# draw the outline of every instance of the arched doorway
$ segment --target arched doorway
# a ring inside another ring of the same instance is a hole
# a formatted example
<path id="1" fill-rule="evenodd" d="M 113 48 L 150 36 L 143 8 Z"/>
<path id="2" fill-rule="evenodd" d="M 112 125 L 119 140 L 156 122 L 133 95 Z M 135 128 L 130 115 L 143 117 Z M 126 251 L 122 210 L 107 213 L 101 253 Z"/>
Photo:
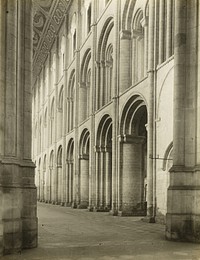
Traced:
<path id="1" fill-rule="evenodd" d="M 80 176 L 79 183 L 80 200 L 79 203 L 78 208 L 87 208 L 89 205 L 89 156 L 90 138 L 90 134 L 88 130 L 89 129 L 84 129 L 82 133 L 80 138 L 79 157 Z"/>
<path id="2" fill-rule="evenodd" d="M 146 215 L 146 187 L 147 165 L 147 133 L 146 129 L 147 119 L 147 111 L 145 103 L 143 99 L 139 95 L 135 95 L 130 98 L 126 104 L 123 110 L 121 118 L 120 133 L 120 153 L 121 157 L 120 168 L 120 191 L 119 214 L 124 215 Z"/>
<path id="3" fill-rule="evenodd" d="M 68 206 L 72 206 L 74 201 L 74 140 L 71 138 L 69 141 L 67 149 L 67 153 L 66 168 L 66 187 L 67 185 L 66 194 L 66 205 Z"/>
<path id="4" fill-rule="evenodd" d="M 96 143 L 96 204 L 95 208 L 99 211 L 107 211 L 111 210 L 112 200 L 112 121 L 111 117 L 107 114 L 102 117 L 102 118 L 99 124 L 97 132 Z"/>

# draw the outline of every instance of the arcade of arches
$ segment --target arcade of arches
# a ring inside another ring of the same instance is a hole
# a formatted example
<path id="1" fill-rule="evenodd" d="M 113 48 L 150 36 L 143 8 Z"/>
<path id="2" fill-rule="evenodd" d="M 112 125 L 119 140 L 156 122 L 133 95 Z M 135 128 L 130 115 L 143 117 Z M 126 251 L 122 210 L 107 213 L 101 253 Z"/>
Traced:
<path id="1" fill-rule="evenodd" d="M 200 54 L 198 45 L 200 34 L 200 9 L 198 1 L 150 0 L 101 0 L 81 0 L 33 1 L 33 25 L 31 20 L 31 0 L 3 0 L 0 9 L 0 26 L 2 35 L 0 49 L 1 79 L 0 156 L 0 202 L 2 206 L 0 226 L 0 245 L 1 253 L 12 252 L 21 248 L 29 248 L 37 246 L 37 226 L 36 205 L 37 201 L 92 211 L 106 211 L 113 215 L 124 216 L 143 216 L 147 222 L 163 222 L 166 226 L 166 239 L 199 242 L 200 226 L 200 117 L 200 88 L 199 73 Z M 31 147 L 31 85 L 32 87 L 32 152 Z M 32 159 L 36 166 L 34 183 L 34 166 Z M 30 57 L 33 50 L 33 63 Z M 33 42 L 31 32 L 33 26 Z"/>

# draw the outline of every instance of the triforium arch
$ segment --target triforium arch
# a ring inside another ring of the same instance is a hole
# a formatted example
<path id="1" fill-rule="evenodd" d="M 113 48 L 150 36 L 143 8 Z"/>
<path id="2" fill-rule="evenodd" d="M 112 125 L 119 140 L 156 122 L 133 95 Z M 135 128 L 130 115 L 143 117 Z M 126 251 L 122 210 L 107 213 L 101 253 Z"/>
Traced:
<path id="1" fill-rule="evenodd" d="M 88 129 L 86 127 L 82 132 L 81 137 L 80 135 L 79 154 L 79 164 L 80 168 L 79 169 L 80 173 L 79 186 L 80 198 L 78 207 L 81 208 L 87 208 L 89 205 L 89 161 L 90 141 L 90 134 Z"/>
<path id="2" fill-rule="evenodd" d="M 62 146 L 60 145 L 58 149 L 57 156 L 57 171 L 55 175 L 55 190 L 56 204 L 60 204 L 61 203 L 61 199 L 62 193 L 61 195 L 62 187 Z"/>
<path id="3" fill-rule="evenodd" d="M 114 21 L 113 17 L 109 17 L 106 21 L 102 29 L 102 31 L 100 35 L 98 46 L 97 59 L 97 78 L 96 99 L 96 109 L 99 109 L 110 101 L 111 101 L 112 95 L 112 82 L 113 82 L 112 78 L 113 72 L 112 74 L 113 66 L 113 49 L 114 31 L 113 29 L 114 25 Z"/>
<path id="4" fill-rule="evenodd" d="M 133 95 L 127 102 L 123 109 L 121 117 L 120 128 L 120 152 L 121 156 L 120 167 L 120 174 L 121 178 L 119 193 L 119 214 L 126 215 L 146 215 L 146 192 L 147 162 L 147 133 L 146 129 L 147 119 L 147 110 L 145 102 L 143 98 L 139 95 Z"/>
<path id="5" fill-rule="evenodd" d="M 66 205 L 69 206 L 73 206 L 73 203 L 75 203 L 74 195 L 75 197 L 74 187 L 75 183 L 74 182 L 74 140 L 75 139 L 71 138 L 68 143 L 67 150 L 66 167 Z"/>
<path id="6" fill-rule="evenodd" d="M 92 50 L 88 49 L 85 54 L 82 61 L 81 70 L 81 80 L 79 88 L 79 118 L 80 122 L 81 122 L 86 119 L 89 115 L 90 111 L 90 94 L 91 76 L 91 51 Z"/>
<path id="7" fill-rule="evenodd" d="M 101 119 L 98 126 L 96 140 L 96 206 L 97 210 L 102 211 L 107 211 L 111 210 L 112 200 L 112 121 L 111 117 L 107 114 L 105 114 Z"/>

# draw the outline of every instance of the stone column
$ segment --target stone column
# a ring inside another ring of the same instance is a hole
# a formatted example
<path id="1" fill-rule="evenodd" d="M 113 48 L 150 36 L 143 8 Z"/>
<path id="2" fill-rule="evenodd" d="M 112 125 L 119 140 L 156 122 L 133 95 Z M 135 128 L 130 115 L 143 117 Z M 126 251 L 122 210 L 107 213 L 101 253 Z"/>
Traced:
<path id="1" fill-rule="evenodd" d="M 95 208 L 96 210 L 99 206 L 99 187 L 100 189 L 99 185 L 100 187 L 99 183 L 99 179 L 100 163 L 100 152 L 98 147 L 96 147 L 95 156 L 95 163 L 96 161 L 95 166 L 95 194 L 96 194 L 95 198 L 96 196 L 95 201 Z"/>
<path id="2" fill-rule="evenodd" d="M 100 210 L 103 210 L 104 206 L 104 202 L 105 202 L 104 198 L 105 180 L 104 182 L 105 172 L 105 149 L 101 147 L 100 150 L 100 163 L 99 180 L 99 184 L 100 188 L 99 192 L 100 198 Z"/>
<path id="3" fill-rule="evenodd" d="M 37 227 L 36 204 L 37 200 L 36 190 L 34 182 L 34 166 L 31 160 L 31 81 L 32 63 L 31 65 L 32 49 L 32 4 L 31 0 L 26 1 L 18 0 L 20 1 L 2 0 L 0 6 L 0 31 L 1 35 L 0 50 L 0 107 L 0 145 L 0 209 L 0 255 L 9 253 L 18 252 L 24 248 L 31 248 L 37 246 Z"/>
<path id="4" fill-rule="evenodd" d="M 130 31 L 122 30 L 120 34 L 120 81 L 119 83 L 120 93 L 122 93 L 131 86 L 130 77 L 130 59 L 131 55 L 130 51 L 131 37 L 131 33 Z"/>
<path id="5" fill-rule="evenodd" d="M 141 195 L 143 190 L 143 172 L 142 168 L 143 160 L 143 155 L 142 146 L 144 141 L 144 137 L 137 137 L 125 135 L 120 138 L 123 143 L 122 148 L 122 165 L 121 169 L 122 173 L 121 172 L 122 190 L 122 207 L 121 212 L 118 213 L 121 215 L 144 215 L 145 213 L 142 208 L 142 199 Z"/>
<path id="6" fill-rule="evenodd" d="M 147 220 L 150 222 L 155 222 L 154 210 L 153 205 L 154 207 L 153 187 L 154 179 L 153 180 L 154 173 L 153 166 L 154 166 L 153 162 L 154 148 L 153 150 L 154 138 L 154 84 L 154 72 L 155 74 L 154 67 L 154 41 L 155 33 L 154 35 L 155 23 L 155 0 L 153 0 L 149 2 L 149 32 L 148 39 L 149 37 L 148 54 L 148 74 L 149 96 L 148 117 L 148 128 L 147 135 L 148 133 L 147 142 L 148 142 L 147 147 L 147 155 L 148 160 L 147 164 L 148 164 L 147 170 L 148 168 L 147 177 Z"/>
<path id="7" fill-rule="evenodd" d="M 51 203 L 52 201 L 52 177 L 53 167 L 49 167 L 49 171 L 48 182 L 48 188 L 47 186 L 48 192 L 48 203 Z"/>
<path id="8" fill-rule="evenodd" d="M 100 63 L 100 108 L 105 105 L 105 82 L 106 84 L 105 79 L 105 62 L 103 59 Z"/>
<path id="9" fill-rule="evenodd" d="M 146 76 L 148 67 L 148 19 L 149 18 L 145 17 L 141 20 L 141 24 L 144 30 L 144 64 L 143 62 L 144 66 L 144 69 L 143 76 Z"/>
<path id="10" fill-rule="evenodd" d="M 79 203 L 78 208 L 87 208 L 89 204 L 89 156 L 87 155 L 82 155 L 80 158 L 80 193 L 80 205 Z"/>
<path id="11" fill-rule="evenodd" d="M 61 203 L 61 199 L 62 183 L 62 167 L 63 166 L 59 165 L 57 167 L 57 194 L 56 203 L 59 204 Z"/>
<path id="12" fill-rule="evenodd" d="M 65 202 L 66 204 L 64 205 L 69 206 L 69 163 L 70 162 L 66 161 L 66 195 Z"/>
<path id="13" fill-rule="evenodd" d="M 79 124 L 85 120 L 86 118 L 87 109 L 87 105 L 88 105 L 86 101 L 87 99 L 87 93 L 86 84 L 84 83 L 80 83 L 79 86 L 79 98 L 80 96 L 79 101 Z"/>
<path id="14" fill-rule="evenodd" d="M 109 148 L 106 148 L 105 157 L 105 210 L 110 210 L 111 208 L 111 203 L 112 185 L 112 154 Z"/>
<path id="15" fill-rule="evenodd" d="M 173 12 L 172 11 L 173 6 L 172 4 L 172 0 L 168 0 L 166 1 L 167 7 L 167 11 L 166 28 L 166 59 L 168 59 L 172 54 L 172 26 L 173 26 L 172 21 L 173 23 L 172 16 Z"/>
<path id="16" fill-rule="evenodd" d="M 100 80 L 100 62 L 96 61 L 95 65 L 96 75 L 96 79 L 95 86 L 96 84 L 95 100 L 95 108 L 97 111 L 100 107 L 100 102 L 101 88 L 100 83 L 101 85 Z"/>
<path id="17" fill-rule="evenodd" d="M 160 65 L 164 60 L 165 58 L 164 52 L 165 54 L 165 47 L 164 49 L 165 42 L 165 38 L 164 36 L 166 32 L 165 31 L 165 0 L 160 0 L 159 3 L 159 61 L 158 61 Z M 169 1 L 171 0 L 166 0 Z"/>
<path id="18" fill-rule="evenodd" d="M 198 118 L 198 105 L 199 98 L 197 95 L 199 87 L 198 81 L 198 62 L 199 56 L 197 42 L 197 30 L 199 30 L 198 11 L 199 1 L 191 1 L 184 0 L 180 1 L 175 1 L 175 28 L 174 61 L 174 118 L 173 165 L 170 171 L 170 185 L 168 189 L 167 204 L 166 227 L 166 238 L 172 240 L 200 242 L 200 176 L 198 146 L 199 148 L 199 139 L 197 139 L 198 132 L 197 131 L 199 123 Z"/>

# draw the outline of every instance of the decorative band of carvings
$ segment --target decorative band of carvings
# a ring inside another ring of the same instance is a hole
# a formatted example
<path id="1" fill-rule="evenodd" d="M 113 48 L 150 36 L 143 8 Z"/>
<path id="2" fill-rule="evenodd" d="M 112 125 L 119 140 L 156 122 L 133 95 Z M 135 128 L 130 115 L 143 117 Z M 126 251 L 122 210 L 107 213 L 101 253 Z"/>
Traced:
<path id="1" fill-rule="evenodd" d="M 36 78 L 40 72 L 44 63 L 46 59 L 59 30 L 65 15 L 66 14 L 69 7 L 69 5 L 71 1 L 69 0 L 58 0 L 50 17 L 43 34 L 42 35 L 39 41 L 37 49 L 35 51 L 33 59 L 33 82 L 34 84 Z"/>

